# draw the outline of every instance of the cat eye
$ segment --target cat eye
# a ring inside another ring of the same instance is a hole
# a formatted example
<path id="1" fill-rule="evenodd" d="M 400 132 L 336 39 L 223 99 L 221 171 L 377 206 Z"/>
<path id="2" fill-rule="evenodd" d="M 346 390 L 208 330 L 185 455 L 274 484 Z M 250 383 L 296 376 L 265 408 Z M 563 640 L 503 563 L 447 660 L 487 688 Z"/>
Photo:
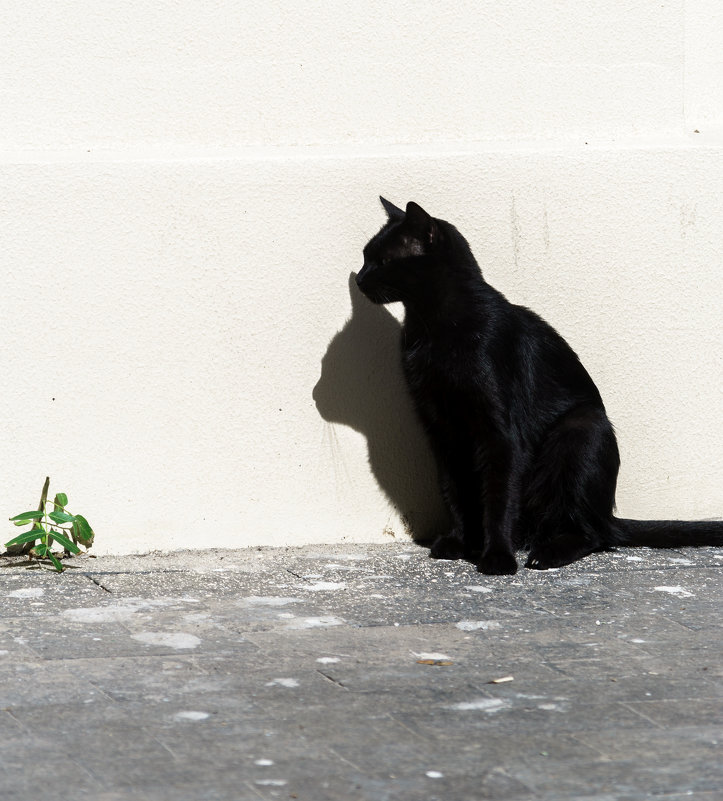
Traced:
<path id="1" fill-rule="evenodd" d="M 382 266 L 386 266 L 389 264 L 390 260 L 390 258 L 386 257 L 382 257 L 380 261 L 380 262 Z"/>

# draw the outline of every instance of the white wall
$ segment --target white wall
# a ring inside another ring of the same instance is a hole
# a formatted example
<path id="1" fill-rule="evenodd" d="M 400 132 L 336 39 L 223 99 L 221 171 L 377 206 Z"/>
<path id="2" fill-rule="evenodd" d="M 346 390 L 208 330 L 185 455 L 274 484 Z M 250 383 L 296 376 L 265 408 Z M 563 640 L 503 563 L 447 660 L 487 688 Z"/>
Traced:
<path id="1" fill-rule="evenodd" d="M 33 4 L 5 0 L 0 18 L 9 48 L 4 48 L 3 137 L 10 146 L 47 148 L 193 145 L 201 148 L 346 143 L 381 143 L 534 139 L 679 131 L 686 87 L 686 16 L 699 25 L 687 51 L 698 53 L 697 37 L 708 34 L 710 15 L 721 16 L 714 1 L 652 3 L 648 0 L 619 0 L 609 3 L 509 0 L 505 3 L 467 0 L 451 3 L 374 0 L 347 2 L 130 1 L 97 3 L 41 0 Z M 712 45 L 704 50 L 711 59 L 720 55 Z M 705 59 L 701 56 L 699 70 L 707 74 Z"/>
<path id="2" fill-rule="evenodd" d="M 383 222 L 379 192 L 401 204 L 413 198 L 466 233 L 490 281 L 515 301 L 533 306 L 569 339 L 598 382 L 622 444 L 619 510 L 629 516 L 711 517 L 723 515 L 723 360 L 721 224 L 723 217 L 723 103 L 719 3 L 708 1 L 588 3 L 463 1 L 447 12 L 434 3 L 245 3 L 4 3 L 0 23 L 8 45 L 0 56 L 0 260 L 3 282 L 0 316 L 3 368 L 0 509 L 11 515 L 35 504 L 45 475 L 97 529 L 96 552 L 378 539 L 405 535 L 398 508 L 421 530 L 437 517 L 432 468 L 398 376 L 395 317 L 350 293 L 349 274 L 360 267 L 362 246 Z"/>

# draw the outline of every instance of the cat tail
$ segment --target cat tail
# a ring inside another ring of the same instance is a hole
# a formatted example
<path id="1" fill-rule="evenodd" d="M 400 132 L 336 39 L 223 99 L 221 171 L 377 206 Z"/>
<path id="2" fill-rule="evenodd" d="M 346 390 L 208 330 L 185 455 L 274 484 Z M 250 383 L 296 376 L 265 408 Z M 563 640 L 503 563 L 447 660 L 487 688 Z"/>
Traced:
<path id="1" fill-rule="evenodd" d="M 682 521 L 672 520 L 650 521 L 614 518 L 616 545 L 631 547 L 668 548 L 714 546 L 723 547 L 723 521 Z"/>

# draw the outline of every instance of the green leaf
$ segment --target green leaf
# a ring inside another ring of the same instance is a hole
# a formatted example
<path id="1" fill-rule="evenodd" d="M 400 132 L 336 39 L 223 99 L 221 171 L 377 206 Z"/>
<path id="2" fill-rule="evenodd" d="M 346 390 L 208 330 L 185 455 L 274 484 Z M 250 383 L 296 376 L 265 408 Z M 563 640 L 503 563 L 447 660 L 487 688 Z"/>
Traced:
<path id="1" fill-rule="evenodd" d="M 76 517 L 66 512 L 58 511 L 53 511 L 48 514 L 48 517 L 53 521 L 59 524 L 69 522 L 74 522 Z"/>
<path id="2" fill-rule="evenodd" d="M 53 554 L 48 551 L 47 556 L 51 561 L 55 567 L 58 572 L 63 572 L 64 568 L 60 562 Z"/>
<path id="3" fill-rule="evenodd" d="M 57 493 L 54 499 L 54 504 L 57 509 L 61 509 L 67 506 L 68 500 L 67 494 L 63 493 Z"/>
<path id="4" fill-rule="evenodd" d="M 37 556 L 46 556 L 49 551 L 49 547 L 44 544 L 40 544 L 32 549 Z"/>
<path id="5" fill-rule="evenodd" d="M 35 541 L 41 538 L 46 533 L 43 531 L 38 531 L 36 530 L 31 532 L 27 532 L 14 538 L 5 544 L 6 549 L 16 545 L 17 545 Z"/>
<path id="6" fill-rule="evenodd" d="M 22 513 L 11 518 L 10 519 L 11 522 L 16 521 L 26 521 L 43 518 L 43 511 L 35 510 Z"/>
<path id="7" fill-rule="evenodd" d="M 94 538 L 94 533 L 87 520 L 81 515 L 75 515 L 75 520 L 73 524 L 73 529 L 72 533 L 75 540 L 87 548 L 91 548 Z"/>
<path id="8" fill-rule="evenodd" d="M 65 536 L 57 532 L 53 532 L 53 539 L 62 546 L 62 547 L 71 552 L 77 554 L 81 552 L 79 548 Z"/>

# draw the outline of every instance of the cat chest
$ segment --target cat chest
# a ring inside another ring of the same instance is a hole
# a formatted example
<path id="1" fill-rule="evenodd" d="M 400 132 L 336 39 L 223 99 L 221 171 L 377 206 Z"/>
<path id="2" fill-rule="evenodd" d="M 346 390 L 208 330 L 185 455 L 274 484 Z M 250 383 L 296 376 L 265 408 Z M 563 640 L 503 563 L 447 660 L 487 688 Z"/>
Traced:
<path id="1" fill-rule="evenodd" d="M 489 380 L 484 363 L 475 347 L 443 346 L 439 343 L 425 343 L 418 346 L 404 349 L 402 361 L 406 380 L 418 411 L 427 425 L 440 424 L 465 431 L 467 435 L 480 435 L 502 423 L 494 389 L 494 382 Z"/>
<path id="2" fill-rule="evenodd" d="M 470 401 L 474 397 L 481 401 L 485 390 L 480 385 L 480 376 L 473 357 L 468 353 L 463 353 L 454 349 L 443 349 L 429 345 L 423 345 L 413 348 L 405 349 L 402 360 L 405 376 L 413 395 L 424 395 L 429 399 L 442 403 Z"/>

